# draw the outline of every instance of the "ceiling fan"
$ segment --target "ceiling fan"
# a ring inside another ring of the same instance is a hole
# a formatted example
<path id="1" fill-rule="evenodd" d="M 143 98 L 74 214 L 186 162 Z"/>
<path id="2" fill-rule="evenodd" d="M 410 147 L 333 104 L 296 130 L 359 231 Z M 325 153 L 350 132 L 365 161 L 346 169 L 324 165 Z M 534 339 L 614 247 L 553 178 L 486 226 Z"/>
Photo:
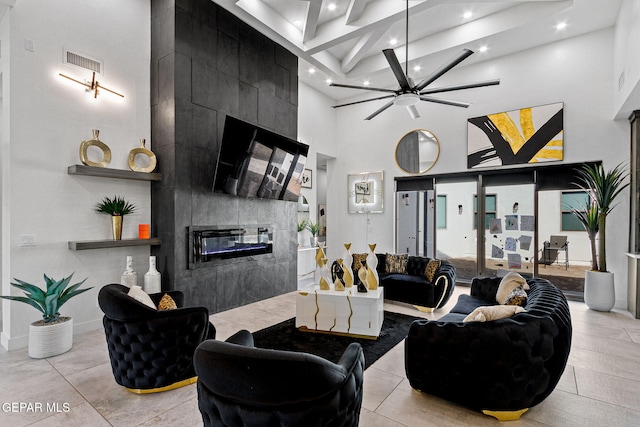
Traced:
<path id="1" fill-rule="evenodd" d="M 500 83 L 499 79 L 433 89 L 424 89 L 430 84 L 475 52 L 468 49 L 464 49 L 452 59 L 433 72 L 416 85 L 408 74 L 408 38 L 409 8 L 407 0 L 406 5 L 405 56 L 406 60 L 404 72 L 393 49 L 384 49 L 383 52 L 399 84 L 399 89 L 391 89 L 331 83 L 331 86 L 382 92 L 391 94 L 374 98 L 337 105 L 333 108 L 342 107 L 377 100 L 394 98 L 364 119 L 370 120 L 393 105 L 406 107 L 412 118 L 421 117 L 415 105 L 420 101 L 425 101 L 465 108 L 469 107 L 469 103 L 443 99 L 428 96 L 437 93 L 496 85 Z"/>

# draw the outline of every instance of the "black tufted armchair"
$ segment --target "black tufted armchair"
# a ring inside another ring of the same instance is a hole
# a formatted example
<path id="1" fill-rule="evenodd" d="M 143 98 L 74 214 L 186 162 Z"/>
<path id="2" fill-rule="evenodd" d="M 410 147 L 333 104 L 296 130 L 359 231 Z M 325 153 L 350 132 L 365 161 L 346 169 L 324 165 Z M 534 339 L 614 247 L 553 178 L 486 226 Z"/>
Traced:
<path id="1" fill-rule="evenodd" d="M 193 354 L 196 347 L 204 340 L 215 338 L 215 328 L 209 321 L 206 307 L 196 307 L 182 308 L 184 301 L 183 293 L 176 291 L 170 291 L 149 295 L 156 305 L 166 292 L 176 301 L 177 309 L 162 311 L 155 310 L 135 300 L 127 295 L 129 288 L 118 284 L 105 285 L 100 291 L 98 298 L 100 307 L 105 314 L 103 321 L 112 369 L 116 382 L 133 392 L 141 394 L 168 390 L 196 382 L 195 373 L 193 366 Z"/>
<path id="2" fill-rule="evenodd" d="M 195 369 L 198 376 L 198 404 L 205 426 L 327 426 L 336 427 L 357 426 L 362 403 L 364 360 L 362 348 L 358 343 L 349 344 L 337 365 L 312 354 L 255 348 L 253 344 L 253 336 L 243 329 L 225 341 L 208 340 L 199 345 L 194 354 Z"/>

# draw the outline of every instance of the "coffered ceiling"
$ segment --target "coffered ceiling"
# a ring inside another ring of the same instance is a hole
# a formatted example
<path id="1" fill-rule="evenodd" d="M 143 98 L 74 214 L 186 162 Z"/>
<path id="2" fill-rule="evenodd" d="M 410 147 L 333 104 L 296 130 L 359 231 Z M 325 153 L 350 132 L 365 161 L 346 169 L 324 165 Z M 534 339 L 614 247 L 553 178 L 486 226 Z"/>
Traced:
<path id="1" fill-rule="evenodd" d="M 299 57 L 299 78 L 337 101 L 376 93 L 328 86 L 328 81 L 359 86 L 367 84 L 375 87 L 396 89 L 397 82 L 382 52 L 385 48 L 394 48 L 398 58 L 405 69 L 406 11 L 406 0 L 213 0 Z M 408 52 L 410 77 L 417 81 L 451 59 L 464 48 L 476 52 L 457 66 L 462 67 L 467 65 L 612 26 L 614 26 L 622 0 L 409 0 Z M 566 24 L 565 28 L 555 28 L 560 23 Z M 437 80 L 430 88 L 438 87 Z"/>

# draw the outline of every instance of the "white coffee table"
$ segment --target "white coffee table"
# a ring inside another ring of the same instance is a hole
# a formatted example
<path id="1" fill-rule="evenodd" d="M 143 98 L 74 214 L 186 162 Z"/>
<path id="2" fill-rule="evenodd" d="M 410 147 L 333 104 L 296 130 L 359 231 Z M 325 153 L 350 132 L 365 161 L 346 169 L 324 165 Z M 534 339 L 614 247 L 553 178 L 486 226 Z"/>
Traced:
<path id="1" fill-rule="evenodd" d="M 345 291 L 325 290 L 320 290 L 318 285 L 305 289 L 299 289 L 296 298 L 296 327 L 303 330 L 375 339 L 379 336 L 384 318 L 383 303 L 383 287 L 360 294 L 354 286 Z"/>

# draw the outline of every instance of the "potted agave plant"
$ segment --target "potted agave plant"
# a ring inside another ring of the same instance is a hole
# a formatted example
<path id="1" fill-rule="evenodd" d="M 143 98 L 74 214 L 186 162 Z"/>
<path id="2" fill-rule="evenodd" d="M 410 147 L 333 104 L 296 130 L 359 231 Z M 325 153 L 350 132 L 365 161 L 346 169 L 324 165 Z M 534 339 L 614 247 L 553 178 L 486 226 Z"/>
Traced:
<path id="1" fill-rule="evenodd" d="M 592 261 L 592 270 L 586 271 L 584 295 L 585 302 L 589 308 L 599 311 L 609 311 L 615 306 L 614 274 L 607 269 L 606 246 L 606 220 L 608 215 L 615 206 L 614 201 L 621 191 L 625 189 L 629 184 L 626 180 L 628 173 L 621 164 L 606 172 L 601 164 L 593 165 L 587 164 L 577 170 L 578 178 L 577 185 L 590 195 L 590 199 L 586 206 L 582 206 L 581 209 L 572 209 L 573 214 L 578 218 L 585 228 L 589 235 L 591 245 Z M 596 237 L 599 238 L 596 246 Z"/>
<path id="2" fill-rule="evenodd" d="M 318 222 L 308 221 L 306 225 L 307 230 L 309 230 L 312 235 L 311 239 L 310 239 L 312 247 L 313 246 L 318 246 L 318 240 L 317 236 L 320 231 L 322 225 Z"/>
<path id="3" fill-rule="evenodd" d="M 2 298 L 26 303 L 35 308 L 43 314 L 43 319 L 30 324 L 29 333 L 29 342 L 28 353 L 31 358 L 43 358 L 61 354 L 71 349 L 73 338 L 73 321 L 71 317 L 61 316 L 59 312 L 60 307 L 73 297 L 87 291 L 92 288 L 78 289 L 87 279 L 68 287 L 73 274 L 69 276 L 56 281 L 45 274 L 44 279 L 46 286 L 46 291 L 34 285 L 15 278 L 11 285 L 23 291 L 26 296 L 0 296 Z"/>
<path id="4" fill-rule="evenodd" d="M 111 215 L 112 223 L 113 240 L 121 240 L 122 233 L 123 217 L 128 214 L 135 212 L 136 208 L 134 204 L 127 202 L 122 196 L 115 196 L 112 198 L 106 197 L 96 205 L 95 212 Z"/>

